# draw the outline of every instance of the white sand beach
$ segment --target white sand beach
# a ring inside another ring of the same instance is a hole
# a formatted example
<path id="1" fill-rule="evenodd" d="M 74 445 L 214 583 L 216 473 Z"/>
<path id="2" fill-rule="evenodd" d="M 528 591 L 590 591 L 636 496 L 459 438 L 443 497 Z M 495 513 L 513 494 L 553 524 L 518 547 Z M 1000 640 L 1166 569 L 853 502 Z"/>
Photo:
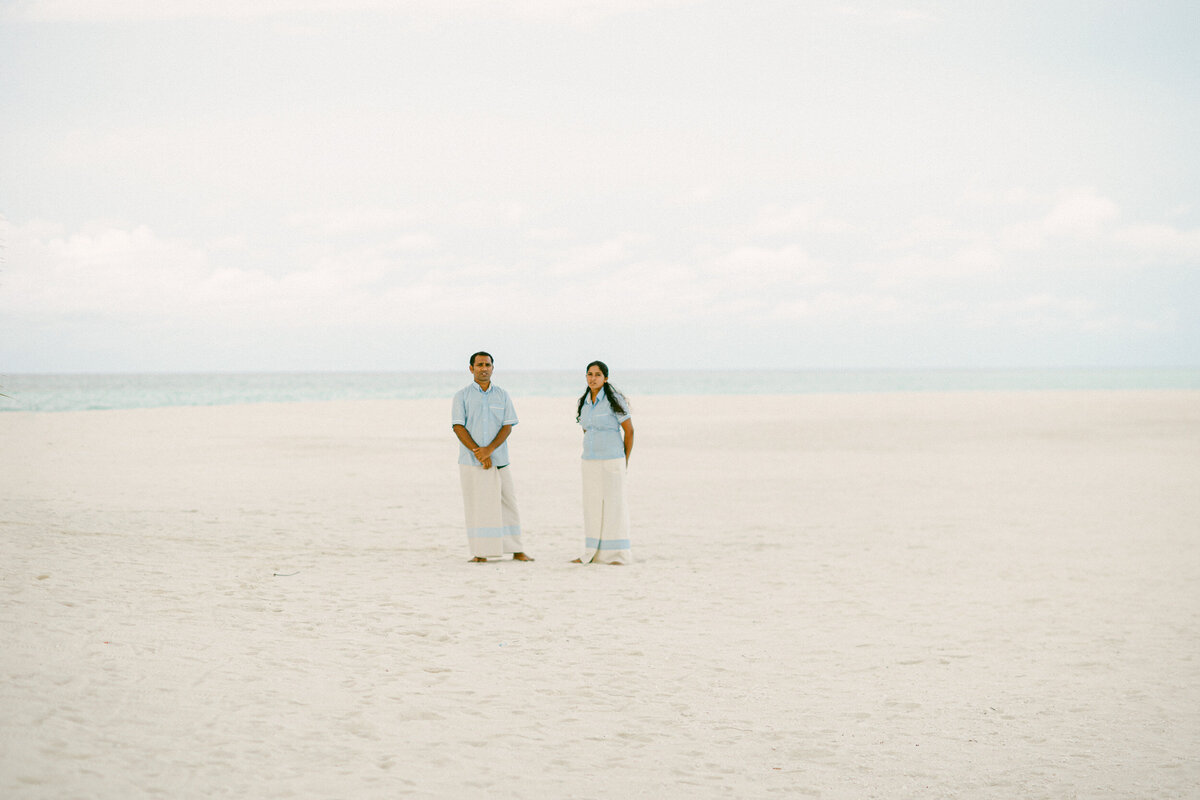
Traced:
<path id="1" fill-rule="evenodd" d="M 983 393 L 633 398 L 637 441 L 630 472 L 635 565 L 570 565 L 581 546 L 579 443 L 572 399 L 515 398 L 521 418 L 509 444 L 530 563 L 469 564 L 448 399 L 0 414 L 0 797 L 10 798 L 662 798 L 1197 798 L 1200 785 L 1200 391 Z"/>

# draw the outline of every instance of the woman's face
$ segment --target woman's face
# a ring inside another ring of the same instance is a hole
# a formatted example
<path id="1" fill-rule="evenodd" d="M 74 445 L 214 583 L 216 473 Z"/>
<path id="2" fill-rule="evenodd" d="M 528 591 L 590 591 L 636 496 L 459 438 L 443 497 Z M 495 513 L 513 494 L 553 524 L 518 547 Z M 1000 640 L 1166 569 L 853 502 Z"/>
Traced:
<path id="1" fill-rule="evenodd" d="M 598 391 L 604 384 L 607 380 L 598 366 L 593 365 L 589 367 L 586 374 L 588 387 L 594 391 Z"/>

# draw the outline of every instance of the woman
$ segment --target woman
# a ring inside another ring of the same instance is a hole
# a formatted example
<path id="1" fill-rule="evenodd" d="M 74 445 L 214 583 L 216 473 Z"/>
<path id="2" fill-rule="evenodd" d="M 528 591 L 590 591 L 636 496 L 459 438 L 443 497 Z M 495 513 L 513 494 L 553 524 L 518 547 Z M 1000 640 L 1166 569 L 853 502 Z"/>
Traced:
<path id="1" fill-rule="evenodd" d="M 626 400 L 608 381 L 609 369 L 602 361 L 592 361 L 586 369 L 587 388 L 579 400 L 577 408 L 577 422 L 582 425 L 584 436 L 582 461 L 584 522 L 585 526 L 585 554 L 572 563 L 599 563 L 621 565 L 632 563 L 629 533 L 629 514 L 626 495 L 626 472 L 634 440 L 634 431 Z"/>

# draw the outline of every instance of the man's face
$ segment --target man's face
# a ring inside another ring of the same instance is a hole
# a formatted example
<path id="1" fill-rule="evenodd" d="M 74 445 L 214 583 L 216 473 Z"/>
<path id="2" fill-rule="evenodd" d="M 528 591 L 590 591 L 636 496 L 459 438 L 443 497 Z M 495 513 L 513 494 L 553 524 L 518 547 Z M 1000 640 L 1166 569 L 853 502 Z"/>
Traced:
<path id="1" fill-rule="evenodd" d="M 492 360 L 485 356 L 476 356 L 471 367 L 471 371 L 476 382 L 482 384 L 490 383 L 493 367 Z"/>

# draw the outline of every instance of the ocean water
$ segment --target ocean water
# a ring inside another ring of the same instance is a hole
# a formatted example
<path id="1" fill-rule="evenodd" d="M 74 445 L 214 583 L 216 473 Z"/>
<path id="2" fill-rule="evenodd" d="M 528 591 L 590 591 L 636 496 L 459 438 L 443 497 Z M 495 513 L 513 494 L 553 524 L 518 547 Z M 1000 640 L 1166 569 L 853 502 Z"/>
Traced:
<path id="1" fill-rule="evenodd" d="M 448 398 L 471 379 L 466 370 L 453 372 L 367 373 L 149 374 L 0 375 L 0 410 L 49 412 L 179 406 L 373 399 Z M 630 396 L 682 394 L 695 395 L 966 391 L 1200 389 L 1200 368 L 1149 368 L 1145 369 L 971 369 L 737 371 L 666 371 L 632 370 L 612 375 L 613 383 Z M 497 371 L 495 381 L 516 396 L 574 397 L 584 390 L 582 371 Z"/>

